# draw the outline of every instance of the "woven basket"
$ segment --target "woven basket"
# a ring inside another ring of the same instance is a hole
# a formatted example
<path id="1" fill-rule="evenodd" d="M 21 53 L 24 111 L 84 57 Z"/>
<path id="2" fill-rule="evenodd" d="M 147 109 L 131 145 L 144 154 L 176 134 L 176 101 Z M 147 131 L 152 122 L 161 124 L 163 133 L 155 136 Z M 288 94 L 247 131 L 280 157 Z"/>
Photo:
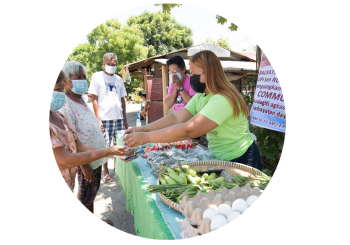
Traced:
<path id="1" fill-rule="evenodd" d="M 253 173 L 254 174 L 260 176 L 267 176 L 264 173 L 256 169 L 246 165 L 238 163 L 233 162 L 221 161 L 195 161 L 197 162 L 193 162 L 185 163 L 185 164 L 198 169 L 201 171 L 204 170 L 208 170 L 221 169 L 225 170 L 230 173 L 247 177 L 254 177 Z M 160 192 L 158 192 L 159 195 L 163 202 L 169 206 L 170 207 L 182 213 L 179 204 L 176 203 L 168 199 Z M 159 186 L 160 182 L 158 178 L 157 185 L 158 183 Z"/>

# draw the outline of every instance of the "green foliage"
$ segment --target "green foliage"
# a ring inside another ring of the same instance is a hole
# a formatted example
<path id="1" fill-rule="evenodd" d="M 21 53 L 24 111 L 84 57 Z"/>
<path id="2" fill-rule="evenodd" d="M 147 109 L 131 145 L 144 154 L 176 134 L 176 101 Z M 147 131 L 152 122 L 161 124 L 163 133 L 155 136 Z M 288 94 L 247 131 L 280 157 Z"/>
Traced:
<path id="1" fill-rule="evenodd" d="M 130 93 L 129 96 L 132 101 L 141 102 L 142 100 L 141 96 L 139 94 L 140 91 L 142 91 L 142 88 L 140 87 L 136 88 L 133 90 L 134 91 Z"/>
<path id="2" fill-rule="evenodd" d="M 272 175 L 272 171 L 268 169 L 263 169 L 263 172 L 267 175 L 271 177 Z"/>
<path id="3" fill-rule="evenodd" d="M 165 14 L 160 11 L 155 13 L 151 13 L 146 10 L 145 12 L 138 16 L 131 16 L 127 21 L 127 25 L 131 26 L 134 25 L 138 25 L 143 33 L 145 41 L 144 45 L 148 48 L 148 52 L 147 57 L 151 57 L 156 55 L 160 55 L 180 49 L 192 46 L 193 42 L 192 35 L 193 35 L 192 30 L 188 27 L 178 22 L 173 18 L 171 18 L 170 14 Z"/>
<path id="4" fill-rule="evenodd" d="M 221 37 L 219 38 L 217 42 L 213 41 L 209 36 L 205 41 L 207 43 L 213 43 L 222 47 L 229 49 L 231 49 L 229 45 L 227 37 L 226 39 L 224 39 Z"/>
<path id="5" fill-rule="evenodd" d="M 218 45 L 225 48 L 230 49 L 229 43 L 228 42 L 228 38 L 224 39 L 223 38 L 219 38 L 218 42 L 217 43 Z"/>
<path id="6" fill-rule="evenodd" d="M 177 6 L 178 7 L 182 5 L 183 4 L 156 4 L 153 6 L 162 6 L 162 12 L 166 14 L 170 14 L 171 13 L 171 9 L 172 9 Z"/>
<path id="7" fill-rule="evenodd" d="M 141 60 L 146 58 L 148 53 L 148 48 L 144 46 L 143 32 L 141 30 L 137 25 L 123 25 L 116 19 L 112 19 L 103 24 L 99 25 L 90 33 L 87 36 L 88 43 L 84 43 L 77 46 L 73 51 L 68 58 L 68 60 L 73 60 L 78 61 L 85 65 L 88 71 L 87 78 L 89 84 L 93 73 L 104 70 L 103 63 L 103 56 L 105 53 L 112 52 L 116 54 L 118 58 L 117 71 L 120 71 L 125 64 Z M 125 84 L 126 89 L 131 89 L 136 86 L 140 86 L 140 82 L 136 79 L 133 79 L 131 84 Z"/>
<path id="8" fill-rule="evenodd" d="M 170 14 L 172 9 L 176 6 L 178 7 L 182 5 L 183 4 L 156 4 L 153 6 L 162 6 L 162 12 L 165 14 Z M 217 23 L 222 25 L 226 23 L 227 21 L 227 19 L 219 15 L 216 15 Z M 228 29 L 232 31 L 237 31 L 238 27 L 238 26 L 232 23 L 231 23 Z"/>
<path id="9" fill-rule="evenodd" d="M 223 16 L 219 14 L 216 15 L 216 21 L 217 19 L 218 23 L 222 25 L 226 23 L 227 22 L 227 18 L 226 18 Z M 238 25 L 232 22 L 230 27 L 227 29 L 230 29 L 232 31 L 237 31 Z"/>
<path id="10" fill-rule="evenodd" d="M 283 148 L 285 133 L 258 127 L 250 124 L 250 130 L 257 138 L 257 144 L 260 151 L 261 156 L 262 160 L 262 165 L 263 169 L 267 169 L 273 174 L 278 165 L 279 160 L 281 156 Z"/>

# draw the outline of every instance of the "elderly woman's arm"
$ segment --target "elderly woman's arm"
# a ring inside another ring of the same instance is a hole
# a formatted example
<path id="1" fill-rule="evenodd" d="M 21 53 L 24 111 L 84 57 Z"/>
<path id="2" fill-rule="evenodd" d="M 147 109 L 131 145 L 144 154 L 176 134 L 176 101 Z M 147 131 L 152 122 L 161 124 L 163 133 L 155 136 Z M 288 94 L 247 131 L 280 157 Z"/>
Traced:
<path id="1" fill-rule="evenodd" d="M 77 140 L 76 143 L 78 153 L 71 153 L 67 152 L 63 146 L 59 147 L 53 148 L 54 155 L 59 169 L 63 169 L 70 168 L 78 166 L 85 165 L 91 162 L 99 159 L 105 157 L 116 155 L 120 156 L 125 155 L 129 156 L 134 153 L 132 150 L 128 151 L 123 151 L 127 148 L 124 146 L 115 146 L 108 148 L 98 148 L 94 147 L 84 144 Z"/>
<path id="2" fill-rule="evenodd" d="M 84 165 L 101 158 L 106 157 L 111 154 L 108 153 L 108 149 L 102 149 L 89 152 L 77 153 L 70 153 L 66 151 L 64 147 L 57 147 L 53 149 L 53 150 L 56 161 L 59 168 L 60 169 L 72 168 L 78 166 Z"/>

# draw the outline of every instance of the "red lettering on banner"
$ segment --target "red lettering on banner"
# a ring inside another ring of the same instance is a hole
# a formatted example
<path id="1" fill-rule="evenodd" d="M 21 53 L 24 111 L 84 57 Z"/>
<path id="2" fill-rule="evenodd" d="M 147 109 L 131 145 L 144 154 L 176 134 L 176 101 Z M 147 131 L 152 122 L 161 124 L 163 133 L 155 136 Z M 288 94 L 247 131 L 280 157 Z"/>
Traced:
<path id="1" fill-rule="evenodd" d="M 274 90 L 281 91 L 281 88 L 274 85 L 264 85 L 258 84 L 256 87 L 256 88 L 270 90 Z"/>
<path id="2" fill-rule="evenodd" d="M 277 77 L 273 78 L 272 82 L 279 83 L 279 81 Z"/>
<path id="3" fill-rule="evenodd" d="M 283 106 L 278 103 L 277 104 L 271 103 L 270 107 L 274 108 L 272 109 L 276 109 L 276 108 L 281 110 L 285 110 L 285 106 Z M 261 104 L 260 102 L 259 104 Z"/>
<path id="4" fill-rule="evenodd" d="M 283 119 L 286 119 L 286 115 L 280 112 L 278 112 L 277 115 L 277 117 L 279 117 Z"/>
<path id="5" fill-rule="evenodd" d="M 270 99 L 273 94 L 274 94 L 276 93 L 270 92 L 271 93 L 267 92 L 266 93 L 266 98 L 269 98 Z"/>
<path id="6" fill-rule="evenodd" d="M 268 70 L 266 71 L 261 71 L 260 70 L 259 75 L 275 75 L 275 74 L 274 70 Z"/>
<path id="7" fill-rule="evenodd" d="M 280 100 L 280 101 L 284 101 L 283 97 L 283 93 L 282 96 Z"/>
<path id="8" fill-rule="evenodd" d="M 277 97 L 275 92 L 272 97 L 273 100 L 278 100 L 280 98 L 281 94 L 280 95 L 279 93 Z"/>
<path id="9" fill-rule="evenodd" d="M 269 98 L 267 99 L 277 100 L 284 101 L 283 96 L 283 94 L 277 94 L 272 92 L 260 91 L 259 91 L 257 95 L 258 97 Z"/>
<path id="10" fill-rule="evenodd" d="M 273 115 L 274 117 L 275 113 L 275 112 L 270 110 L 261 108 L 258 106 L 253 106 L 253 110 L 255 110 L 265 114 Z"/>

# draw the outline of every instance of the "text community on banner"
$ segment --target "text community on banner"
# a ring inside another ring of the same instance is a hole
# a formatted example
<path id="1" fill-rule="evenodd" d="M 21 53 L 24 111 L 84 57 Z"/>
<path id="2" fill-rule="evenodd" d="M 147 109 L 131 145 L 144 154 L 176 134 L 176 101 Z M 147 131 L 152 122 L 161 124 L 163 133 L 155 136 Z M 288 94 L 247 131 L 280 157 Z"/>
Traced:
<path id="1" fill-rule="evenodd" d="M 250 116 L 251 120 L 251 124 L 261 127 L 277 131 L 285 132 L 286 126 L 286 117 L 284 101 L 283 94 L 277 77 L 273 68 L 270 63 L 265 54 L 262 54 L 259 74 L 254 98 L 254 102 L 251 108 Z"/>

